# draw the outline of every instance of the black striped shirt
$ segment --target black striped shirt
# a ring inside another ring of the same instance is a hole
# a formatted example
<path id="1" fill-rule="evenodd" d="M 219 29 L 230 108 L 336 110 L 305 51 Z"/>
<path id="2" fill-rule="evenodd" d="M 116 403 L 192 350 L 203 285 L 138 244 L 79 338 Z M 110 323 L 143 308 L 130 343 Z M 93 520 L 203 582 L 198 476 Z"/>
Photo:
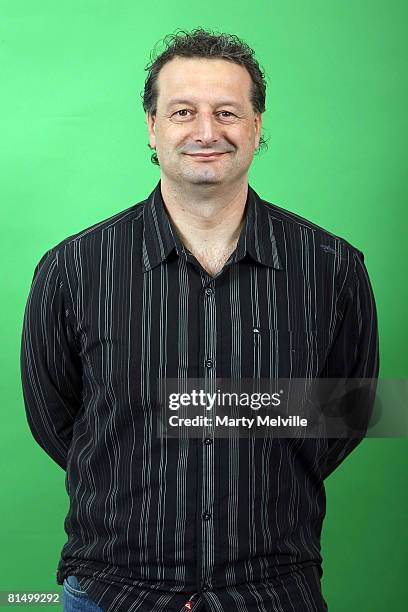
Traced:
<path id="1" fill-rule="evenodd" d="M 110 612 L 203 610 L 214 612 L 314 612 L 327 609 L 320 588 L 321 569 L 320 536 L 325 510 L 324 480 L 362 439 L 217 438 L 187 439 L 158 438 L 155 433 L 155 402 L 158 380 L 165 378 L 377 377 L 379 364 L 376 307 L 362 252 L 341 238 L 295 214 L 262 200 L 248 184 L 245 220 L 236 249 L 218 275 L 211 277 L 182 243 L 164 205 L 159 182 L 147 199 L 58 243 L 43 255 L 36 267 L 24 315 L 21 354 L 22 383 L 28 424 L 36 441 L 65 472 L 70 505 L 64 525 L 67 535 L 56 574 L 59 585 L 68 574 L 76 575 L 82 587 L 101 608 Z"/>

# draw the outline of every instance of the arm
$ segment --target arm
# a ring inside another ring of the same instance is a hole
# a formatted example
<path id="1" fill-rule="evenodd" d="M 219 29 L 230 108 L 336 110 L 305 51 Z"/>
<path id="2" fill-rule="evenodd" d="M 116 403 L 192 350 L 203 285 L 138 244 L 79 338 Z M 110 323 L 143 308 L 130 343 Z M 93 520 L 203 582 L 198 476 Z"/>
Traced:
<path id="1" fill-rule="evenodd" d="M 81 407 L 82 375 L 79 348 L 76 341 L 70 319 L 72 315 L 66 302 L 58 267 L 58 253 L 53 249 L 49 249 L 42 257 L 36 267 L 24 313 L 20 357 L 21 376 L 23 395 L 28 423 L 35 440 L 59 466 L 66 470 L 68 449 L 72 438 L 72 429 L 75 418 Z"/>
<path id="2" fill-rule="evenodd" d="M 352 256 L 352 281 L 346 291 L 341 309 L 342 315 L 337 327 L 333 343 L 328 355 L 323 374 L 323 378 L 348 378 L 373 379 L 369 384 L 370 392 L 361 409 L 361 417 L 367 426 L 374 402 L 375 392 L 379 369 L 379 344 L 376 307 L 373 293 L 367 270 L 364 263 L 364 254 L 357 250 Z M 365 434 L 363 430 L 347 438 L 329 438 L 327 451 L 324 458 L 323 473 L 323 478 L 327 478 L 363 439 Z M 351 410 L 357 410 L 360 402 L 351 400 Z M 358 421 L 360 415 L 356 415 Z"/>

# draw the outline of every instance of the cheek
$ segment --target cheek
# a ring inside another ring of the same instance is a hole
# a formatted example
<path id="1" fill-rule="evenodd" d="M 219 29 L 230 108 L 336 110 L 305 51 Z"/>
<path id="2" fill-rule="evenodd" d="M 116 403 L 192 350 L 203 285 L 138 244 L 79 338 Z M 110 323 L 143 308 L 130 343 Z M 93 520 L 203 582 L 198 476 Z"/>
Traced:
<path id="1" fill-rule="evenodd" d="M 254 138 L 252 134 L 247 134 L 246 138 L 245 138 L 240 142 L 239 151 L 241 157 L 246 159 L 252 155 L 255 147 L 255 143 Z"/>
<path id="2" fill-rule="evenodd" d="M 239 134 L 239 137 L 240 147 L 244 149 L 251 149 L 255 141 L 255 130 L 251 127 L 249 126 Z"/>
<path id="3" fill-rule="evenodd" d="M 186 145 L 189 141 L 188 136 L 184 134 L 182 130 L 178 130 L 177 132 L 175 131 L 168 133 L 161 139 L 160 143 L 163 154 L 168 157 L 172 157 L 177 156 L 184 150 Z"/>

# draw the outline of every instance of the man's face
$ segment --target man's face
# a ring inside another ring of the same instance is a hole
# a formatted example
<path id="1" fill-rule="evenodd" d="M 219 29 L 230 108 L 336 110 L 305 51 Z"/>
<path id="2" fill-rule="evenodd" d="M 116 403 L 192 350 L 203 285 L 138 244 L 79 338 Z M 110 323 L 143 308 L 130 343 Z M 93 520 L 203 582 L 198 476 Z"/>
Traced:
<path id="1" fill-rule="evenodd" d="M 156 148 L 162 174 L 178 184 L 232 184 L 246 175 L 259 142 L 262 120 L 261 113 L 254 113 L 250 99 L 251 77 L 244 67 L 224 59 L 190 58 L 175 57 L 164 65 L 158 75 L 158 96 L 156 117 L 146 113 L 150 145 Z M 207 157 L 196 155 L 203 152 Z M 218 155 L 208 156 L 210 152 Z"/>

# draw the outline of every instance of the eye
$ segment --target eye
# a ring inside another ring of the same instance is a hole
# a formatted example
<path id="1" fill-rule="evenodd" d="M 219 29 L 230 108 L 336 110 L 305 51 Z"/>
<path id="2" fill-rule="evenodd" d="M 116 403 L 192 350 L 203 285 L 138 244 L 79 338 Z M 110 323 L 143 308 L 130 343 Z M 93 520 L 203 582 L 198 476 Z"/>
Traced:
<path id="1" fill-rule="evenodd" d="M 180 109 L 176 111 L 171 116 L 175 119 L 173 120 L 180 119 L 188 118 L 195 112 L 190 109 L 184 108 L 185 109 Z M 235 114 L 229 111 L 221 111 L 217 113 L 217 116 L 222 119 L 227 121 L 227 120 L 231 121 L 237 118 Z"/>
<path id="2" fill-rule="evenodd" d="M 229 111 L 220 111 L 217 115 L 220 121 L 224 123 L 235 123 L 239 120 L 237 116 L 233 113 Z"/>
<path id="3" fill-rule="evenodd" d="M 178 115 L 180 117 L 185 117 L 188 115 L 184 114 L 178 114 L 181 113 L 185 113 L 192 112 L 188 110 L 190 109 L 180 109 L 174 113 L 174 115 Z"/>

